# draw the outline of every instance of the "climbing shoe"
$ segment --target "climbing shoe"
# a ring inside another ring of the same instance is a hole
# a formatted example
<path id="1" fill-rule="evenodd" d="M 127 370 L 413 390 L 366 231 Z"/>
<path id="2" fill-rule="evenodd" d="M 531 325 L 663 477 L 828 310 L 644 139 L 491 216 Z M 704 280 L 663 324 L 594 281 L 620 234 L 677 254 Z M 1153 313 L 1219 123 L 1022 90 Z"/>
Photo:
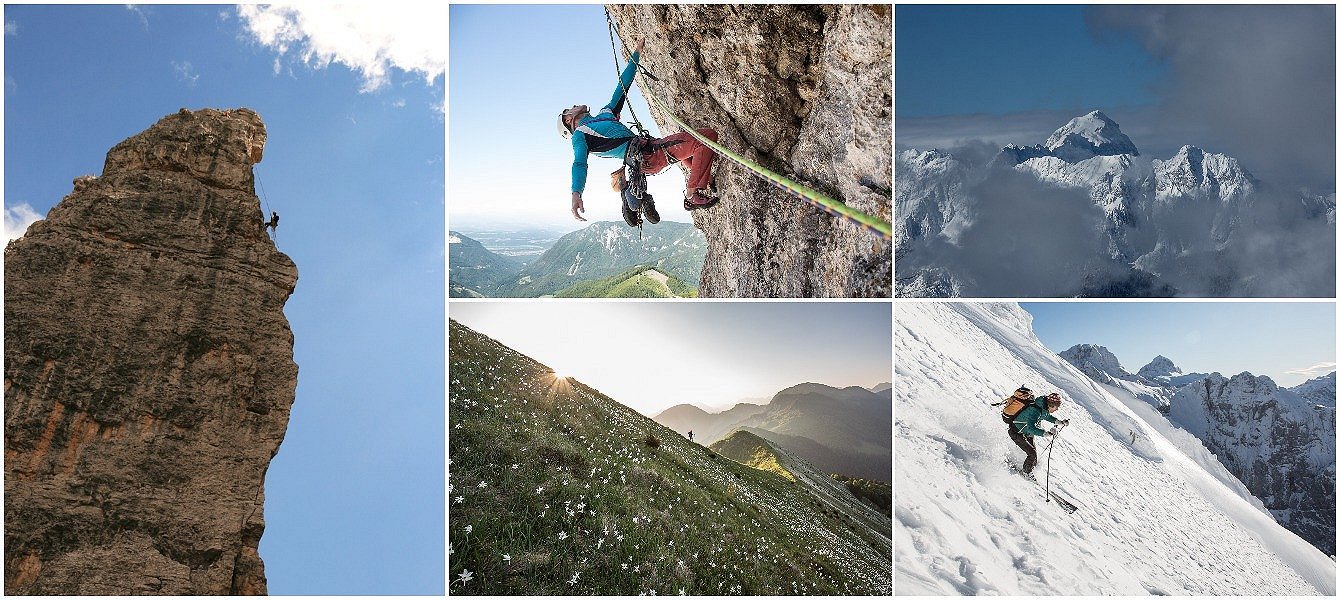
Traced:
<path id="1" fill-rule="evenodd" d="M 655 206 L 652 195 L 648 193 L 641 199 L 643 216 L 648 223 L 655 224 L 659 223 L 660 217 Z"/>
<path id="2" fill-rule="evenodd" d="M 630 208 L 627 203 L 621 202 L 622 216 L 629 227 L 638 227 L 643 223 L 637 212 Z"/>
<path id="3" fill-rule="evenodd" d="M 700 192 L 697 192 L 685 198 L 683 206 L 686 211 L 698 210 L 712 207 L 719 202 L 719 198 L 707 197 Z"/>

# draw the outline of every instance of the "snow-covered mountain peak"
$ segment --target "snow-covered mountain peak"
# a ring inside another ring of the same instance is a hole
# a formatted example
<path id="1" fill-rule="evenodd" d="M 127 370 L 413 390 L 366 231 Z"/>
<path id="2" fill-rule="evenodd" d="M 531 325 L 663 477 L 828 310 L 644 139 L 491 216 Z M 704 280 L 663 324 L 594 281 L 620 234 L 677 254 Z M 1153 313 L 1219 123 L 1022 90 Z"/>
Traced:
<path id="1" fill-rule="evenodd" d="M 1336 407 L 1336 372 L 1327 375 L 1309 380 L 1299 385 L 1288 389 L 1313 404 L 1332 408 Z"/>
<path id="2" fill-rule="evenodd" d="M 1233 196 L 1250 191 L 1257 181 L 1235 158 L 1223 154 L 1209 153 L 1196 146 L 1183 145 L 1175 155 L 1166 160 L 1153 160 L 1154 170 L 1158 181 L 1157 190 L 1160 196 L 1177 195 L 1193 195 L 1202 191 L 1213 191 L 1223 201 Z"/>
<path id="3" fill-rule="evenodd" d="M 1131 380 L 1135 377 L 1122 367 L 1117 357 L 1103 346 L 1091 344 L 1076 344 L 1059 355 L 1078 368 L 1086 375 L 1098 381 L 1105 383 L 1111 383 L 1113 379 Z"/>
<path id="4" fill-rule="evenodd" d="M 1119 125 L 1100 111 L 1095 110 L 1087 114 L 1071 119 L 1068 123 L 1053 133 L 1043 145 L 1051 154 L 1068 162 L 1074 163 L 1099 155 L 1109 156 L 1122 154 L 1139 155 L 1138 149 L 1128 136 L 1121 132 Z"/>
<path id="5" fill-rule="evenodd" d="M 1138 375 L 1151 379 L 1157 379 L 1161 377 L 1167 377 L 1182 374 L 1182 371 L 1174 364 L 1172 360 L 1162 355 L 1158 355 L 1147 364 L 1138 370 Z"/>

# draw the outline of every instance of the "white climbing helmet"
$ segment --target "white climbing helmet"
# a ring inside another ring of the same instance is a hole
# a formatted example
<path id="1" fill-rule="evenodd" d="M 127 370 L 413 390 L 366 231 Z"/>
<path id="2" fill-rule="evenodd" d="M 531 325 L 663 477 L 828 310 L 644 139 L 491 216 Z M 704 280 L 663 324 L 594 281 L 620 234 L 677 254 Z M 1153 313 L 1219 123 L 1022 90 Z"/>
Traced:
<path id="1" fill-rule="evenodd" d="M 566 109 L 559 113 L 558 120 L 558 128 L 561 135 L 564 139 L 569 139 L 572 133 L 565 121 L 569 109 Z"/>

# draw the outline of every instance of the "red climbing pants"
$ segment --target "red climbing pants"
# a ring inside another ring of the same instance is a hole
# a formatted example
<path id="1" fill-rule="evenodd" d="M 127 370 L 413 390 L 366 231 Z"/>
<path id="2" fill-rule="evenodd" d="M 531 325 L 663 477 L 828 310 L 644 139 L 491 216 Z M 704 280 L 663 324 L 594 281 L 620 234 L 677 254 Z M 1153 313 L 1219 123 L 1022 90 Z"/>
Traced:
<path id="1" fill-rule="evenodd" d="M 686 188 L 689 193 L 707 187 L 711 179 L 711 167 L 715 153 L 707 146 L 700 142 L 687 132 L 683 132 L 655 140 L 655 143 L 662 143 L 671 141 L 682 140 L 681 142 L 662 151 L 655 152 L 648 156 L 643 167 L 644 174 L 656 174 L 666 168 L 669 163 L 666 153 L 681 162 L 688 169 Z M 715 142 L 718 134 L 712 129 L 701 129 L 696 131 L 704 137 Z"/>

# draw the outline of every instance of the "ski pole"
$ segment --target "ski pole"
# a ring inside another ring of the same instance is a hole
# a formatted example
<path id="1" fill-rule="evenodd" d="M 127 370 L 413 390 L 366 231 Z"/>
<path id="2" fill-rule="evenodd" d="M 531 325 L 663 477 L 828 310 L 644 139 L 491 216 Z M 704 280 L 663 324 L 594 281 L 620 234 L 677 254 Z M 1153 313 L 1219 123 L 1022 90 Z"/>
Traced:
<path id="1" fill-rule="evenodd" d="M 1050 502 L 1051 498 L 1050 489 L 1050 471 L 1051 453 L 1058 436 L 1067 423 L 1062 423 L 1053 430 L 1052 440 L 1049 442 L 1047 450 L 1047 463 L 1045 488 L 1046 494 L 1045 501 Z"/>

